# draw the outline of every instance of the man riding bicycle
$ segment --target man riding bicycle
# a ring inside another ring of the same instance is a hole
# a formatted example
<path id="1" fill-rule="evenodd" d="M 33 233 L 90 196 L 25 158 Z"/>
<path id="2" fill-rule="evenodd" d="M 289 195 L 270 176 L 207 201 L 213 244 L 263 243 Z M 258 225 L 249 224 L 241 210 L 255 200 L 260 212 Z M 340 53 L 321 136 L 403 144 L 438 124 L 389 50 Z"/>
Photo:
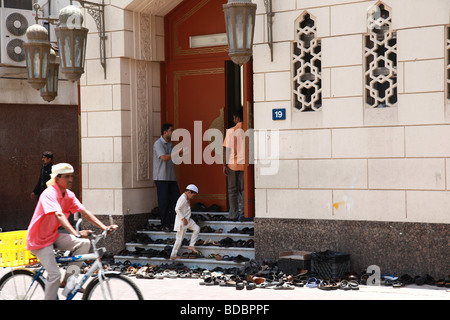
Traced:
<path id="1" fill-rule="evenodd" d="M 74 255 L 85 254 L 89 252 L 90 246 L 90 241 L 86 239 L 92 230 L 82 230 L 78 236 L 68 219 L 71 213 L 79 212 L 83 218 L 104 231 L 109 228 L 113 230 L 118 229 L 117 225 L 106 226 L 89 211 L 85 208 L 70 189 L 72 187 L 74 168 L 69 164 L 63 162 L 52 167 L 51 179 L 47 183 L 48 188 L 41 194 L 29 226 L 27 234 L 27 249 L 37 256 L 43 266 L 47 271 L 48 275 L 45 290 L 45 300 L 56 300 L 58 289 L 60 286 L 61 274 L 54 255 L 54 249 L 58 249 L 66 251 L 72 251 Z M 68 233 L 58 233 L 59 225 L 66 229 Z M 66 281 L 69 274 L 66 274 L 63 283 Z M 82 262 L 73 264 L 80 267 Z"/>

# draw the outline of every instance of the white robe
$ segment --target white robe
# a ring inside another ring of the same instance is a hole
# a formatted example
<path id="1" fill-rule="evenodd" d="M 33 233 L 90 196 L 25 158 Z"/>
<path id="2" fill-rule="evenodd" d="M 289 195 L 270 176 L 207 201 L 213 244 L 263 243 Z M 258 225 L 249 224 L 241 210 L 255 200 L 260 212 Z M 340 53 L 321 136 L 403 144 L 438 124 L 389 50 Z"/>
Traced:
<path id="1" fill-rule="evenodd" d="M 175 208 L 176 214 L 174 226 L 174 231 L 180 231 L 183 226 L 184 228 L 184 225 L 182 219 L 185 218 L 188 222 L 188 226 L 185 226 L 189 228 L 189 223 L 190 225 L 192 221 L 193 222 L 190 218 L 191 214 L 191 210 L 190 203 L 187 198 L 185 193 L 183 193 L 179 198 L 177 201 Z"/>

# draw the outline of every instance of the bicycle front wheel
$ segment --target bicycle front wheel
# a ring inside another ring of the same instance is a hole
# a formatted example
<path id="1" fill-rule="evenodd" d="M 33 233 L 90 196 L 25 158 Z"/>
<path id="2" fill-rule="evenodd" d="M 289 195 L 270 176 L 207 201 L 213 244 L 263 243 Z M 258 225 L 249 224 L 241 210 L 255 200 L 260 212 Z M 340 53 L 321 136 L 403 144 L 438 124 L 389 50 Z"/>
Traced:
<path id="1" fill-rule="evenodd" d="M 16 270 L 13 270 L 5 274 L 0 280 L 0 300 L 43 300 L 45 296 L 45 286 L 43 281 L 40 277 L 36 277 L 36 274 L 30 270 L 24 269 L 20 269 Z"/>
<path id="2" fill-rule="evenodd" d="M 84 300 L 143 300 L 143 297 L 141 291 L 133 281 L 125 276 L 120 274 L 110 273 L 105 274 L 101 275 L 103 281 L 100 281 L 99 276 L 93 279 L 87 286 L 82 298 Z"/>

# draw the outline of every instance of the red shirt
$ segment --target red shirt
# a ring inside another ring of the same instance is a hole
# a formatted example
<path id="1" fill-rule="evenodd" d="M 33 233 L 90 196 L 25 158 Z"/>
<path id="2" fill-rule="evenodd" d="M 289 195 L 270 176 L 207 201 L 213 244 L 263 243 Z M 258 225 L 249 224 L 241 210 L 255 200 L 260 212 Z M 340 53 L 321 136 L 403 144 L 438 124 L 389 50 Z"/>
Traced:
<path id="1" fill-rule="evenodd" d="M 74 193 L 67 189 L 64 196 L 62 194 L 60 189 L 56 183 L 44 190 L 44 191 L 41 195 L 28 228 L 27 237 L 27 250 L 37 250 L 50 245 L 54 243 L 58 237 L 58 228 L 60 225 L 54 214 L 57 210 L 65 214 L 67 218 L 73 213 L 84 210 L 84 207 L 76 197 Z"/>

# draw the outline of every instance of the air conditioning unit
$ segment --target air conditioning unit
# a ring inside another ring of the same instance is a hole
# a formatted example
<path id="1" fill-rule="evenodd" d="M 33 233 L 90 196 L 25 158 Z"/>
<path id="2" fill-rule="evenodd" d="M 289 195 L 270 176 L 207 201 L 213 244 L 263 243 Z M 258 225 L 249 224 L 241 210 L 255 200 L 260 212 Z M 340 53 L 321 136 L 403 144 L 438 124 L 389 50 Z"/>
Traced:
<path id="1" fill-rule="evenodd" d="M 0 43 L 1 41 L 0 62 L 1 64 L 18 66 L 26 66 L 25 55 L 23 47 L 23 43 L 27 41 L 26 35 L 25 35 L 27 28 L 31 25 L 35 24 L 35 11 L 31 10 L 26 10 L 6 8 L 0 8 L 1 12 L 1 23 L 0 28 L 1 36 Z"/>

